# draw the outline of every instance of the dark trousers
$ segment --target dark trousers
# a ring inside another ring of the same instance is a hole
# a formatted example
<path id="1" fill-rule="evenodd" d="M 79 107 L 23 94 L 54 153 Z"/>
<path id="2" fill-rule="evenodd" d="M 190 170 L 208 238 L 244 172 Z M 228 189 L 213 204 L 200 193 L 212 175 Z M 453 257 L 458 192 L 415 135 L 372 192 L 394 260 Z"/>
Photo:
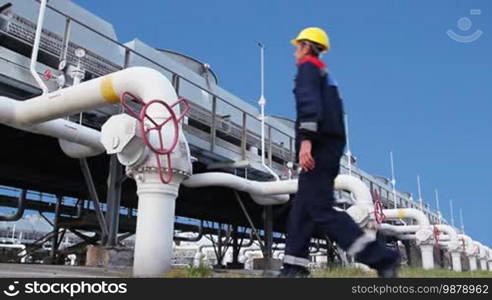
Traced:
<path id="1" fill-rule="evenodd" d="M 334 180 L 339 172 L 339 163 L 345 145 L 343 141 L 332 139 L 324 139 L 313 143 L 312 153 L 316 164 L 314 170 L 301 173 L 299 177 L 299 187 L 290 212 L 287 229 L 286 249 L 284 263 L 301 265 L 305 265 L 309 256 L 309 244 L 313 233 L 316 228 L 345 250 L 349 249 L 357 239 L 362 237 L 364 233 L 348 214 L 334 209 Z M 378 241 L 367 243 L 356 255 L 356 259 L 374 268 L 380 268 L 393 253 Z"/>

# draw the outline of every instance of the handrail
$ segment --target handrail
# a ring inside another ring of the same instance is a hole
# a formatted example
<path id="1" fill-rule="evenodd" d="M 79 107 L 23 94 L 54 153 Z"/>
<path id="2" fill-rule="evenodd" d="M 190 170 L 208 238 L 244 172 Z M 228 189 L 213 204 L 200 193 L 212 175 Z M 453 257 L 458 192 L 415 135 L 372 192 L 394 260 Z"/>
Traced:
<path id="1" fill-rule="evenodd" d="M 86 29 L 115 44 L 121 47 L 125 50 L 125 56 L 132 53 L 145 60 L 152 63 L 161 68 L 175 75 L 179 78 L 184 80 L 195 87 L 200 89 L 206 92 L 236 109 L 242 112 L 244 112 L 249 116 L 257 120 L 257 116 L 254 115 L 246 111 L 225 99 L 222 98 L 208 88 L 203 87 L 189 79 L 185 78 L 169 68 L 147 57 L 135 50 L 106 35 L 90 27 L 68 15 L 48 4 L 47 3 L 47 7 L 60 15 L 72 21 Z M 289 134 L 268 124 L 266 125 L 269 126 L 280 133 L 288 137 L 292 137 Z"/>

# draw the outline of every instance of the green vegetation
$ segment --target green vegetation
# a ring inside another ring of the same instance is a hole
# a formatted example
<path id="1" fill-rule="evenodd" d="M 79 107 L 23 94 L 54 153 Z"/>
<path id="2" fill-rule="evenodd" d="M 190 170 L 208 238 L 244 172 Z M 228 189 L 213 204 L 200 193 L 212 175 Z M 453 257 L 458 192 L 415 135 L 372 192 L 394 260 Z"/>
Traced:
<path id="1" fill-rule="evenodd" d="M 167 278 L 206 278 L 213 277 L 213 270 L 205 265 L 201 265 L 197 267 L 190 266 L 183 268 L 175 268 L 173 269 L 164 276 Z"/>
<path id="2" fill-rule="evenodd" d="M 456 272 L 449 270 L 439 269 L 429 270 L 425 270 L 421 268 L 411 267 L 405 267 L 400 270 L 400 277 L 405 278 L 429 278 L 433 277 L 452 278 L 474 278 L 481 277 L 492 278 L 492 272 L 486 271 L 460 272 Z M 323 278 L 341 278 L 345 277 L 352 278 L 376 277 L 376 273 L 372 271 L 366 271 L 362 269 L 354 268 L 336 268 L 331 270 L 325 269 L 312 271 L 312 277 Z"/>
<path id="3" fill-rule="evenodd" d="M 172 270 L 166 274 L 166 278 L 244 278 L 265 277 L 261 275 L 261 271 L 253 272 L 230 270 L 223 270 L 215 272 L 211 268 L 204 265 L 197 267 L 177 268 Z M 409 267 L 405 267 L 400 270 L 400 277 L 405 278 L 429 278 L 433 277 L 448 278 L 492 278 L 492 272 L 486 271 L 460 272 L 456 272 L 449 270 L 438 269 L 432 270 L 425 270 L 421 268 Z M 336 268 L 332 269 L 319 269 L 312 271 L 311 278 L 372 278 L 376 277 L 376 273 L 373 271 L 368 271 L 358 268 Z"/>

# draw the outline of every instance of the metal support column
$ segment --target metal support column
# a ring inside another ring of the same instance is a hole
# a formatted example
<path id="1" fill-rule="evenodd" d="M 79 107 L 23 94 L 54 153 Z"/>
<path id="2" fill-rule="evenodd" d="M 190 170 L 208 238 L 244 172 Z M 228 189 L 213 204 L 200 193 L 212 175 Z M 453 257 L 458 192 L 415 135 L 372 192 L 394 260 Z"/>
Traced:
<path id="1" fill-rule="evenodd" d="M 271 169 L 273 160 L 273 153 L 272 155 L 273 150 L 272 137 L 272 126 L 268 125 L 268 129 L 267 133 L 268 137 L 268 156 L 269 166 Z"/>
<path id="2" fill-rule="evenodd" d="M 236 225 L 234 225 L 232 235 L 233 243 L 233 247 L 232 252 L 233 250 L 232 261 L 232 265 L 235 266 L 239 265 L 239 260 L 238 260 L 240 252 L 240 247 L 238 241 L 238 226 Z"/>
<path id="3" fill-rule="evenodd" d="M 58 220 L 60 213 L 60 207 L 62 204 L 62 197 L 57 195 L 56 198 L 55 210 L 54 215 L 53 226 L 53 230 L 52 243 L 50 253 L 51 264 L 54 264 L 56 260 L 56 256 L 58 248 L 58 233 L 59 229 L 58 224 Z"/>
<path id="4" fill-rule="evenodd" d="M 273 258 L 273 210 L 272 206 L 265 206 L 264 211 L 263 217 L 264 219 L 264 243 L 263 254 L 264 258 L 269 259 Z"/>
<path id="5" fill-rule="evenodd" d="M 242 115 L 242 119 L 241 138 L 241 158 L 242 160 L 246 160 L 247 158 L 247 116 L 246 112 L 243 112 Z"/>
<path id="6" fill-rule="evenodd" d="M 83 158 L 84 159 L 80 159 L 81 169 L 85 179 L 89 194 L 94 206 L 96 214 L 101 230 L 101 238 L 104 243 L 108 234 L 108 229 L 106 221 L 103 213 L 100 207 L 100 203 L 96 188 L 94 183 L 92 177 L 88 164 L 87 159 Z"/>
<path id="7" fill-rule="evenodd" d="M 108 227 L 108 234 L 106 242 L 106 246 L 116 246 L 118 241 L 117 237 L 119 230 L 119 218 L 120 212 L 121 192 L 122 180 L 125 178 L 123 174 L 123 166 L 119 162 L 116 155 L 112 155 L 110 158 L 110 162 L 108 178 L 107 203 L 106 220 Z"/>

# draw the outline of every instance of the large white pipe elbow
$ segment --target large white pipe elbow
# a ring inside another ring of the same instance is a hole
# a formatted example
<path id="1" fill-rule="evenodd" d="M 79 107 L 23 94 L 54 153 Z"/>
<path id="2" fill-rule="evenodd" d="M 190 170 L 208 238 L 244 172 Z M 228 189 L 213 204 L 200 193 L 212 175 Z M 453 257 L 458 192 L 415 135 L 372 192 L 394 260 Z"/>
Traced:
<path id="1" fill-rule="evenodd" d="M 172 84 L 162 84 L 169 81 L 164 75 L 154 69 L 143 67 L 132 67 L 73 86 L 36 97 L 32 99 L 21 102 L 16 110 L 15 115 L 16 122 L 22 124 L 29 124 L 38 123 L 90 110 L 120 102 L 120 95 L 125 92 L 129 92 L 147 102 L 151 100 L 158 99 L 164 100 L 170 104 L 178 100 Z M 161 117 L 167 117 L 166 112 L 158 112 L 163 109 L 160 107 L 152 111 L 149 108 L 149 114 L 156 118 Z M 161 99 L 165 95 L 173 99 Z"/>
<path id="2" fill-rule="evenodd" d="M 85 158 L 89 157 L 96 156 L 103 153 L 104 151 L 103 149 L 90 147 L 80 144 L 61 139 L 59 139 L 59 145 L 63 152 L 68 156 L 76 159 Z"/>
<path id="3" fill-rule="evenodd" d="M 449 237 L 449 242 L 447 245 L 447 247 L 450 252 L 454 252 L 458 251 L 460 246 L 458 234 L 454 228 L 452 226 L 443 224 L 436 224 L 438 225 L 434 225 L 439 231 L 445 234 L 445 236 Z M 445 240 L 440 238 L 439 240 Z"/>
<path id="4" fill-rule="evenodd" d="M 461 259 L 461 255 L 459 250 L 460 246 L 458 235 L 455 229 L 451 226 L 442 224 L 435 225 L 438 230 L 445 234 L 445 236 L 449 237 L 449 241 L 443 241 L 443 239 L 439 239 L 439 243 L 447 248 L 451 255 L 452 266 L 454 271 L 458 272 L 462 271 Z"/>
<path id="5" fill-rule="evenodd" d="M 360 205 L 364 206 L 368 208 L 372 211 L 373 209 L 373 205 L 372 196 L 369 189 L 366 184 L 365 184 L 358 178 L 353 176 L 347 175 L 338 175 L 335 179 L 335 189 L 341 190 L 345 190 L 350 192 L 353 194 L 356 201 L 356 205 Z"/>

